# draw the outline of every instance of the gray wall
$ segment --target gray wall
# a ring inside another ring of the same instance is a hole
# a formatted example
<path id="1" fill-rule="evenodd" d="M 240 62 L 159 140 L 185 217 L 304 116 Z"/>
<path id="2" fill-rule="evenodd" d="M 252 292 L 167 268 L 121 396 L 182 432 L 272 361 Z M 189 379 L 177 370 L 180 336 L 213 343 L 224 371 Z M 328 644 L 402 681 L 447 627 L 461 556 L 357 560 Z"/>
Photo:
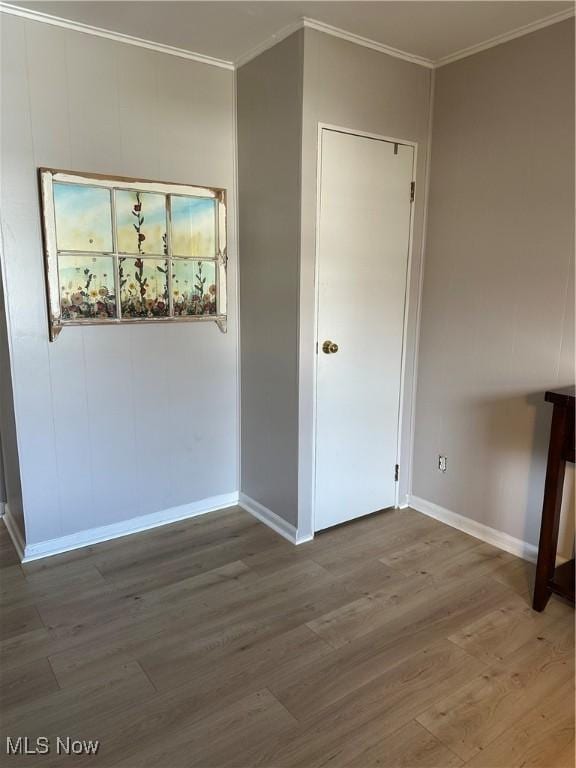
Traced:
<path id="1" fill-rule="evenodd" d="M 237 490 L 238 486 L 237 413 L 233 74 L 228 71 L 12 17 L 2 17 L 2 236 L 8 324 L 2 354 L 1 423 L 8 500 L 13 514 L 30 544 Z M 567 21 L 440 69 L 435 103 L 433 177 L 419 357 L 414 494 L 526 540 L 536 543 L 550 412 L 541 400 L 545 388 L 571 382 L 574 364 L 573 159 L 574 103 L 572 22 Z M 310 525 L 313 450 L 314 282 L 318 121 L 419 142 L 406 380 L 411 387 L 415 341 L 415 304 L 420 276 L 431 74 L 429 70 L 306 28 L 241 68 L 238 74 L 238 125 L 242 258 L 242 491 L 290 522 Z M 214 324 L 66 329 L 53 345 L 47 339 L 36 172 L 39 165 L 222 186 L 230 190 L 229 334 L 221 335 Z M 403 415 L 403 445 L 408 445 L 412 415 L 406 403 Z M 448 473 L 435 470 L 438 452 L 448 455 Z M 401 499 L 408 491 L 408 474 L 401 468 Z"/>
<path id="2" fill-rule="evenodd" d="M 574 30 L 571 19 L 438 69 L 434 113 L 431 189 L 419 359 L 413 494 L 526 541 L 537 544 L 551 408 L 543 403 L 544 390 L 574 382 Z M 445 475 L 436 470 L 439 453 L 448 456 L 448 470 Z"/>
<path id="3" fill-rule="evenodd" d="M 0 269 L 0 502 L 8 502 L 12 519 L 19 531 L 23 541 L 25 531 L 22 500 L 17 439 L 15 423 L 13 394 L 11 376 L 11 363 L 2 270 Z M 0 241 L 0 250 L 2 246 Z"/>
<path id="4" fill-rule="evenodd" d="M 303 32 L 299 31 L 239 69 L 237 79 L 240 226 L 241 380 L 241 491 L 294 525 L 298 522 L 298 290 L 300 231 L 300 170 L 302 99 Z"/>
<path id="5" fill-rule="evenodd" d="M 231 71 L 13 17 L 2 16 L 2 216 L 6 291 L 10 324 L 14 391 L 27 542 L 34 543 L 237 490 L 237 334 L 234 168 L 234 95 Z M 65 328 L 55 343 L 48 343 L 36 168 L 43 166 L 227 187 L 230 193 L 229 332 L 224 336 L 213 323 L 71 328 Z"/>
<path id="6" fill-rule="evenodd" d="M 315 306 L 314 268 L 315 258 L 318 121 L 385 136 L 418 142 L 417 181 L 412 261 L 408 295 L 409 320 L 405 342 L 407 348 L 406 387 L 409 394 L 413 381 L 413 368 L 416 332 L 416 307 L 419 283 L 426 176 L 431 80 L 431 70 L 313 30 L 306 29 L 304 53 L 304 91 L 302 169 L 302 227 L 300 281 L 300 462 L 299 493 L 301 518 L 311 521 L 313 448 L 313 393 Z M 411 412 L 408 402 L 404 401 L 402 438 L 408 459 L 410 451 Z M 400 502 L 406 498 L 409 479 L 407 466 L 400 468 Z"/>
<path id="7" fill-rule="evenodd" d="M 1 431 L 0 433 L 0 510 L 3 515 L 4 509 L 3 505 L 4 505 L 6 501 L 6 488 L 3 453 L 1 438 Z"/>
<path id="8" fill-rule="evenodd" d="M 415 216 L 411 306 L 415 306 L 419 278 L 431 75 L 429 70 L 306 28 L 243 66 L 238 73 L 238 125 L 241 270 L 242 435 L 242 491 L 299 528 L 300 535 L 307 535 L 311 526 L 313 446 L 313 374 L 315 358 L 315 286 L 314 277 L 318 122 L 332 123 L 360 130 L 419 142 L 418 191 Z M 408 389 L 412 386 L 416 312 L 412 312 L 408 333 Z M 404 422 L 405 440 L 409 438 L 411 413 L 406 407 Z M 402 476 L 404 497 L 408 489 L 408 472 Z"/>

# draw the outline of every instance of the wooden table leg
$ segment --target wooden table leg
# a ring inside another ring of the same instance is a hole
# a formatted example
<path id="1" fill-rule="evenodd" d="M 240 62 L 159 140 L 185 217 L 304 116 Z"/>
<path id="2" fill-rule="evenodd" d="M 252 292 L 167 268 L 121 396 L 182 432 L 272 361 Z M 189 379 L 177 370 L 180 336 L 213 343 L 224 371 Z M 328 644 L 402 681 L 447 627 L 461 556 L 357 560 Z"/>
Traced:
<path id="1" fill-rule="evenodd" d="M 567 430 L 568 409 L 559 405 L 555 404 L 553 410 L 550 440 L 545 485 L 541 527 L 534 593 L 533 608 L 538 611 L 542 611 L 548 602 L 551 592 L 549 584 L 554 574 L 558 537 L 565 468 L 564 450 Z"/>

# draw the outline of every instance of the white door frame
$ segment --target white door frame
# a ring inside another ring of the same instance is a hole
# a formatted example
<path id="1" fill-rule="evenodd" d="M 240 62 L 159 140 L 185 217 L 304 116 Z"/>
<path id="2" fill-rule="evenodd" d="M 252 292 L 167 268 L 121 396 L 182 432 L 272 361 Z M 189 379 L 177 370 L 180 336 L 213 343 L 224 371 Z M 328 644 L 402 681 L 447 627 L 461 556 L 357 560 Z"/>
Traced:
<path id="1" fill-rule="evenodd" d="M 318 122 L 317 145 L 316 214 L 314 266 L 315 289 L 314 294 L 314 340 L 316 347 L 313 376 L 313 399 L 312 403 L 313 421 L 312 452 L 312 478 L 311 520 L 303 526 L 299 520 L 298 527 L 310 532 L 306 540 L 314 536 L 316 512 L 317 433 L 317 392 L 318 358 L 319 278 L 320 216 L 322 160 L 322 137 L 324 129 L 366 138 L 410 146 L 414 149 L 413 171 L 412 182 L 416 181 L 418 153 L 418 142 L 367 132 L 327 123 Z M 411 312 L 417 310 L 417 305 L 413 310 L 410 304 L 414 233 L 414 203 L 410 215 L 408 254 L 406 273 L 402 352 L 401 363 L 396 460 L 404 472 L 411 472 L 411 448 L 413 440 L 411 435 L 409 444 L 403 446 L 402 439 L 403 413 L 406 401 L 410 399 L 413 408 L 414 386 L 407 388 L 405 378 L 407 349 L 406 345 L 408 322 Z M 395 508 L 399 508 L 399 483 L 395 485 Z M 419 295 L 415 301 L 418 305 Z"/>

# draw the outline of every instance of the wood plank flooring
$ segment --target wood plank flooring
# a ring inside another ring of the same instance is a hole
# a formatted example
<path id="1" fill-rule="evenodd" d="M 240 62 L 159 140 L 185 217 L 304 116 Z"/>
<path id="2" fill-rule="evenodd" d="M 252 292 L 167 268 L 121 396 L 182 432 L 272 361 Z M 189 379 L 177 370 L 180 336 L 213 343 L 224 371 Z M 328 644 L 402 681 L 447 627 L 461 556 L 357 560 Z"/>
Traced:
<path id="1" fill-rule="evenodd" d="M 20 566 L 4 527 L 0 525 L 1 687 L 1 751 L 7 765 L 196 768 L 382 767 L 387 768 L 572 768 L 574 763 L 574 622 L 572 609 L 555 597 L 542 615 L 530 610 L 531 565 L 411 510 L 385 512 L 327 532 L 296 548 L 239 509 L 231 509 L 26 565 Z M 49 755 L 6 756 L 6 736 L 49 737 L 53 748 Z M 100 740 L 97 755 L 72 757 L 55 752 L 56 737 Z"/>

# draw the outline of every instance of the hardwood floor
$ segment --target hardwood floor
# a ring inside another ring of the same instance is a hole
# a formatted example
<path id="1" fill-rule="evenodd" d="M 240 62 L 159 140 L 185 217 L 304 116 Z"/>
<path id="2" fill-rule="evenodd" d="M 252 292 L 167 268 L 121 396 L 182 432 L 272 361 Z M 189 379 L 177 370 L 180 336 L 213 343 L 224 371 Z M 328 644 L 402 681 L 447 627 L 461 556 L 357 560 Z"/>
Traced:
<path id="1" fill-rule="evenodd" d="M 232 509 L 21 566 L 1 525 L 1 751 L 5 756 L 7 736 L 49 737 L 53 748 L 49 755 L 7 758 L 7 764 L 189 768 L 316 766 L 407 768 L 571 768 L 574 764 L 574 641 L 572 609 L 554 597 L 542 615 L 530 610 L 531 565 L 411 510 L 386 512 L 319 535 L 314 541 L 295 548 L 241 510 Z M 57 737 L 100 740 L 96 756 L 74 758 L 54 752 Z"/>

